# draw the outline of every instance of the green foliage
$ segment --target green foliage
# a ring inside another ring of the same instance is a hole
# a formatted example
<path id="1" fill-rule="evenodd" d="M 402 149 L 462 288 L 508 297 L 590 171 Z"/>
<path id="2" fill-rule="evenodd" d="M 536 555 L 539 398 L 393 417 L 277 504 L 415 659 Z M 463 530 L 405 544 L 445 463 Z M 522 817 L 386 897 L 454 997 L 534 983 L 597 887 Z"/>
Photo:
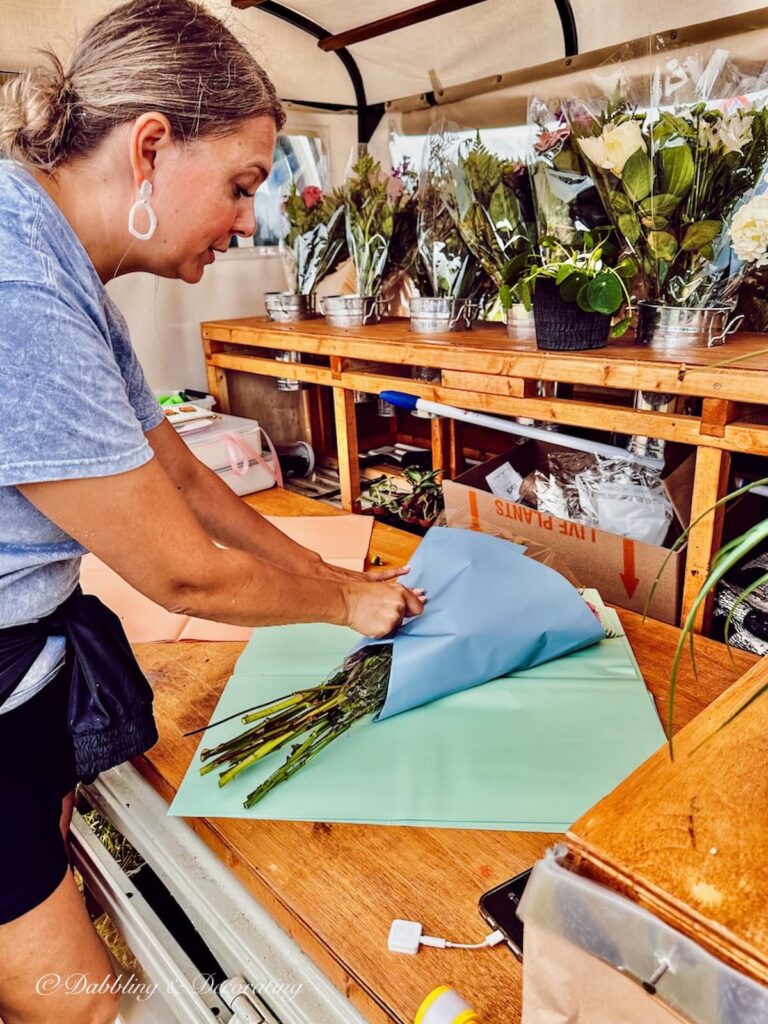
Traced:
<path id="1" fill-rule="evenodd" d="M 616 313 L 626 304 L 627 314 L 616 326 L 613 332 L 614 338 L 625 332 L 630 323 L 631 296 L 627 287 L 637 273 L 637 263 L 628 256 L 612 266 L 606 257 L 611 243 L 587 233 L 584 239 L 585 248 L 578 250 L 562 245 L 550 236 L 541 240 L 541 255 L 532 254 L 510 260 L 504 268 L 505 283 L 499 293 L 504 308 L 509 308 L 514 297 L 530 309 L 535 297 L 536 282 L 544 277 L 555 282 L 564 301 L 575 303 L 584 311 L 612 315 Z"/>
<path id="2" fill-rule="evenodd" d="M 455 193 L 449 197 L 449 209 L 465 245 L 498 288 L 504 283 L 503 270 L 513 257 L 530 252 L 536 237 L 533 204 L 529 179 L 525 165 L 498 157 L 483 144 L 478 133 L 472 145 L 460 153 L 455 171 Z"/>
<path id="3" fill-rule="evenodd" d="M 381 164 L 368 153 L 363 153 L 354 164 L 341 194 L 344 202 L 347 243 L 356 269 L 358 294 L 366 296 L 377 295 L 385 277 L 408 270 L 414 261 L 416 252 L 415 203 L 415 175 L 406 167 L 389 175 L 382 172 Z"/>
<path id="4" fill-rule="evenodd" d="M 646 198 L 650 193 L 653 180 L 652 163 L 644 150 L 638 148 L 629 158 L 624 167 L 622 177 L 622 184 L 628 199 L 634 203 L 638 203 Z"/>

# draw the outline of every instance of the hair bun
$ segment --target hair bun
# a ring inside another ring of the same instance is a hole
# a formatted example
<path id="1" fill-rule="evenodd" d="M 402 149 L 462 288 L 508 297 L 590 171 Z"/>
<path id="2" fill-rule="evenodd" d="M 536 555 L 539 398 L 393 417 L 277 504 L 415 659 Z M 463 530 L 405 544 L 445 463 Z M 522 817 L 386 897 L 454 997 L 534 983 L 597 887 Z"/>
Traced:
<path id="1" fill-rule="evenodd" d="M 66 75 L 59 59 L 52 52 L 44 51 L 45 64 L 24 72 L 5 86 L 0 113 L 0 150 L 9 157 L 46 170 L 52 170 L 67 147 L 67 140 L 73 119 L 74 108 L 77 98 L 70 78 Z"/>

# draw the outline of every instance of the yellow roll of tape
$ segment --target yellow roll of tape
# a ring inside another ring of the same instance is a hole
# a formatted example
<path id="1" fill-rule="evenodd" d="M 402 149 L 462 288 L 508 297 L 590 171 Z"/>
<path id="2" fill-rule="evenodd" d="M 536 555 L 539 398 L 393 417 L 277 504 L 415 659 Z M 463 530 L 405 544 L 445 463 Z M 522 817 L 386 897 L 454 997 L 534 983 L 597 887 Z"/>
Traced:
<path id="1" fill-rule="evenodd" d="M 429 994 L 420 1007 L 414 1020 L 414 1024 L 482 1024 L 481 1020 L 474 1009 L 453 989 L 448 986 L 441 986 Z"/>

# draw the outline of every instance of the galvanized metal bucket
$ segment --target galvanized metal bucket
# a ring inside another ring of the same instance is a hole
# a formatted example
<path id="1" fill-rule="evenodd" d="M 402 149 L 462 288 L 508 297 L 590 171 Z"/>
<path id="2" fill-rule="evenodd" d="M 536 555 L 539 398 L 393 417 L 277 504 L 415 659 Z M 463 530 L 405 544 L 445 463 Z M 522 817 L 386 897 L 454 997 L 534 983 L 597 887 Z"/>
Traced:
<path id="1" fill-rule="evenodd" d="M 340 295 L 322 297 L 321 302 L 322 311 L 331 326 L 342 328 L 362 327 L 369 323 L 378 321 L 384 315 L 386 304 L 381 298 L 372 296 Z"/>
<path id="2" fill-rule="evenodd" d="M 507 311 L 507 333 L 508 337 L 518 340 L 526 340 L 535 338 L 535 327 L 533 315 L 533 311 L 526 310 L 522 303 L 514 303 Z"/>
<path id="3" fill-rule="evenodd" d="M 271 320 L 278 322 L 290 322 L 311 319 L 317 316 L 315 294 L 296 294 L 289 292 L 267 292 L 264 297 L 268 315 Z"/>
<path id="4" fill-rule="evenodd" d="M 641 300 L 638 304 L 637 342 L 663 350 L 672 351 L 694 347 L 711 347 L 724 344 L 728 336 L 737 330 L 744 316 L 733 317 L 733 303 L 707 307 L 675 307 Z"/>
<path id="5" fill-rule="evenodd" d="M 281 391 L 299 391 L 302 387 L 302 383 L 298 380 L 290 378 L 277 378 L 276 383 L 277 389 Z M 275 351 L 275 360 L 288 363 L 302 363 L 301 353 L 290 351 Z"/>
<path id="6" fill-rule="evenodd" d="M 469 330 L 478 314 L 478 304 L 472 300 L 441 297 L 415 297 L 410 300 L 410 330 L 415 333 L 427 334 Z"/>

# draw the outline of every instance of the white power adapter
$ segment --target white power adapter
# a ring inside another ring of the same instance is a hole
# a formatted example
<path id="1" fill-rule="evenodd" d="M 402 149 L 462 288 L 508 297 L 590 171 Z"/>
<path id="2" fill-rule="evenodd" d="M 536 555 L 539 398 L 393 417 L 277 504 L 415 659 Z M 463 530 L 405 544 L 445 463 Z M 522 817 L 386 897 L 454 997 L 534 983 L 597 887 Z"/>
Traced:
<path id="1" fill-rule="evenodd" d="M 392 952 L 411 955 L 417 954 L 421 945 L 436 948 L 481 949 L 495 946 L 505 941 L 505 936 L 499 929 L 488 935 L 483 942 L 476 944 L 460 944 L 449 942 L 442 938 L 423 935 L 423 926 L 418 922 L 395 919 L 391 926 L 388 938 L 388 949 Z"/>

